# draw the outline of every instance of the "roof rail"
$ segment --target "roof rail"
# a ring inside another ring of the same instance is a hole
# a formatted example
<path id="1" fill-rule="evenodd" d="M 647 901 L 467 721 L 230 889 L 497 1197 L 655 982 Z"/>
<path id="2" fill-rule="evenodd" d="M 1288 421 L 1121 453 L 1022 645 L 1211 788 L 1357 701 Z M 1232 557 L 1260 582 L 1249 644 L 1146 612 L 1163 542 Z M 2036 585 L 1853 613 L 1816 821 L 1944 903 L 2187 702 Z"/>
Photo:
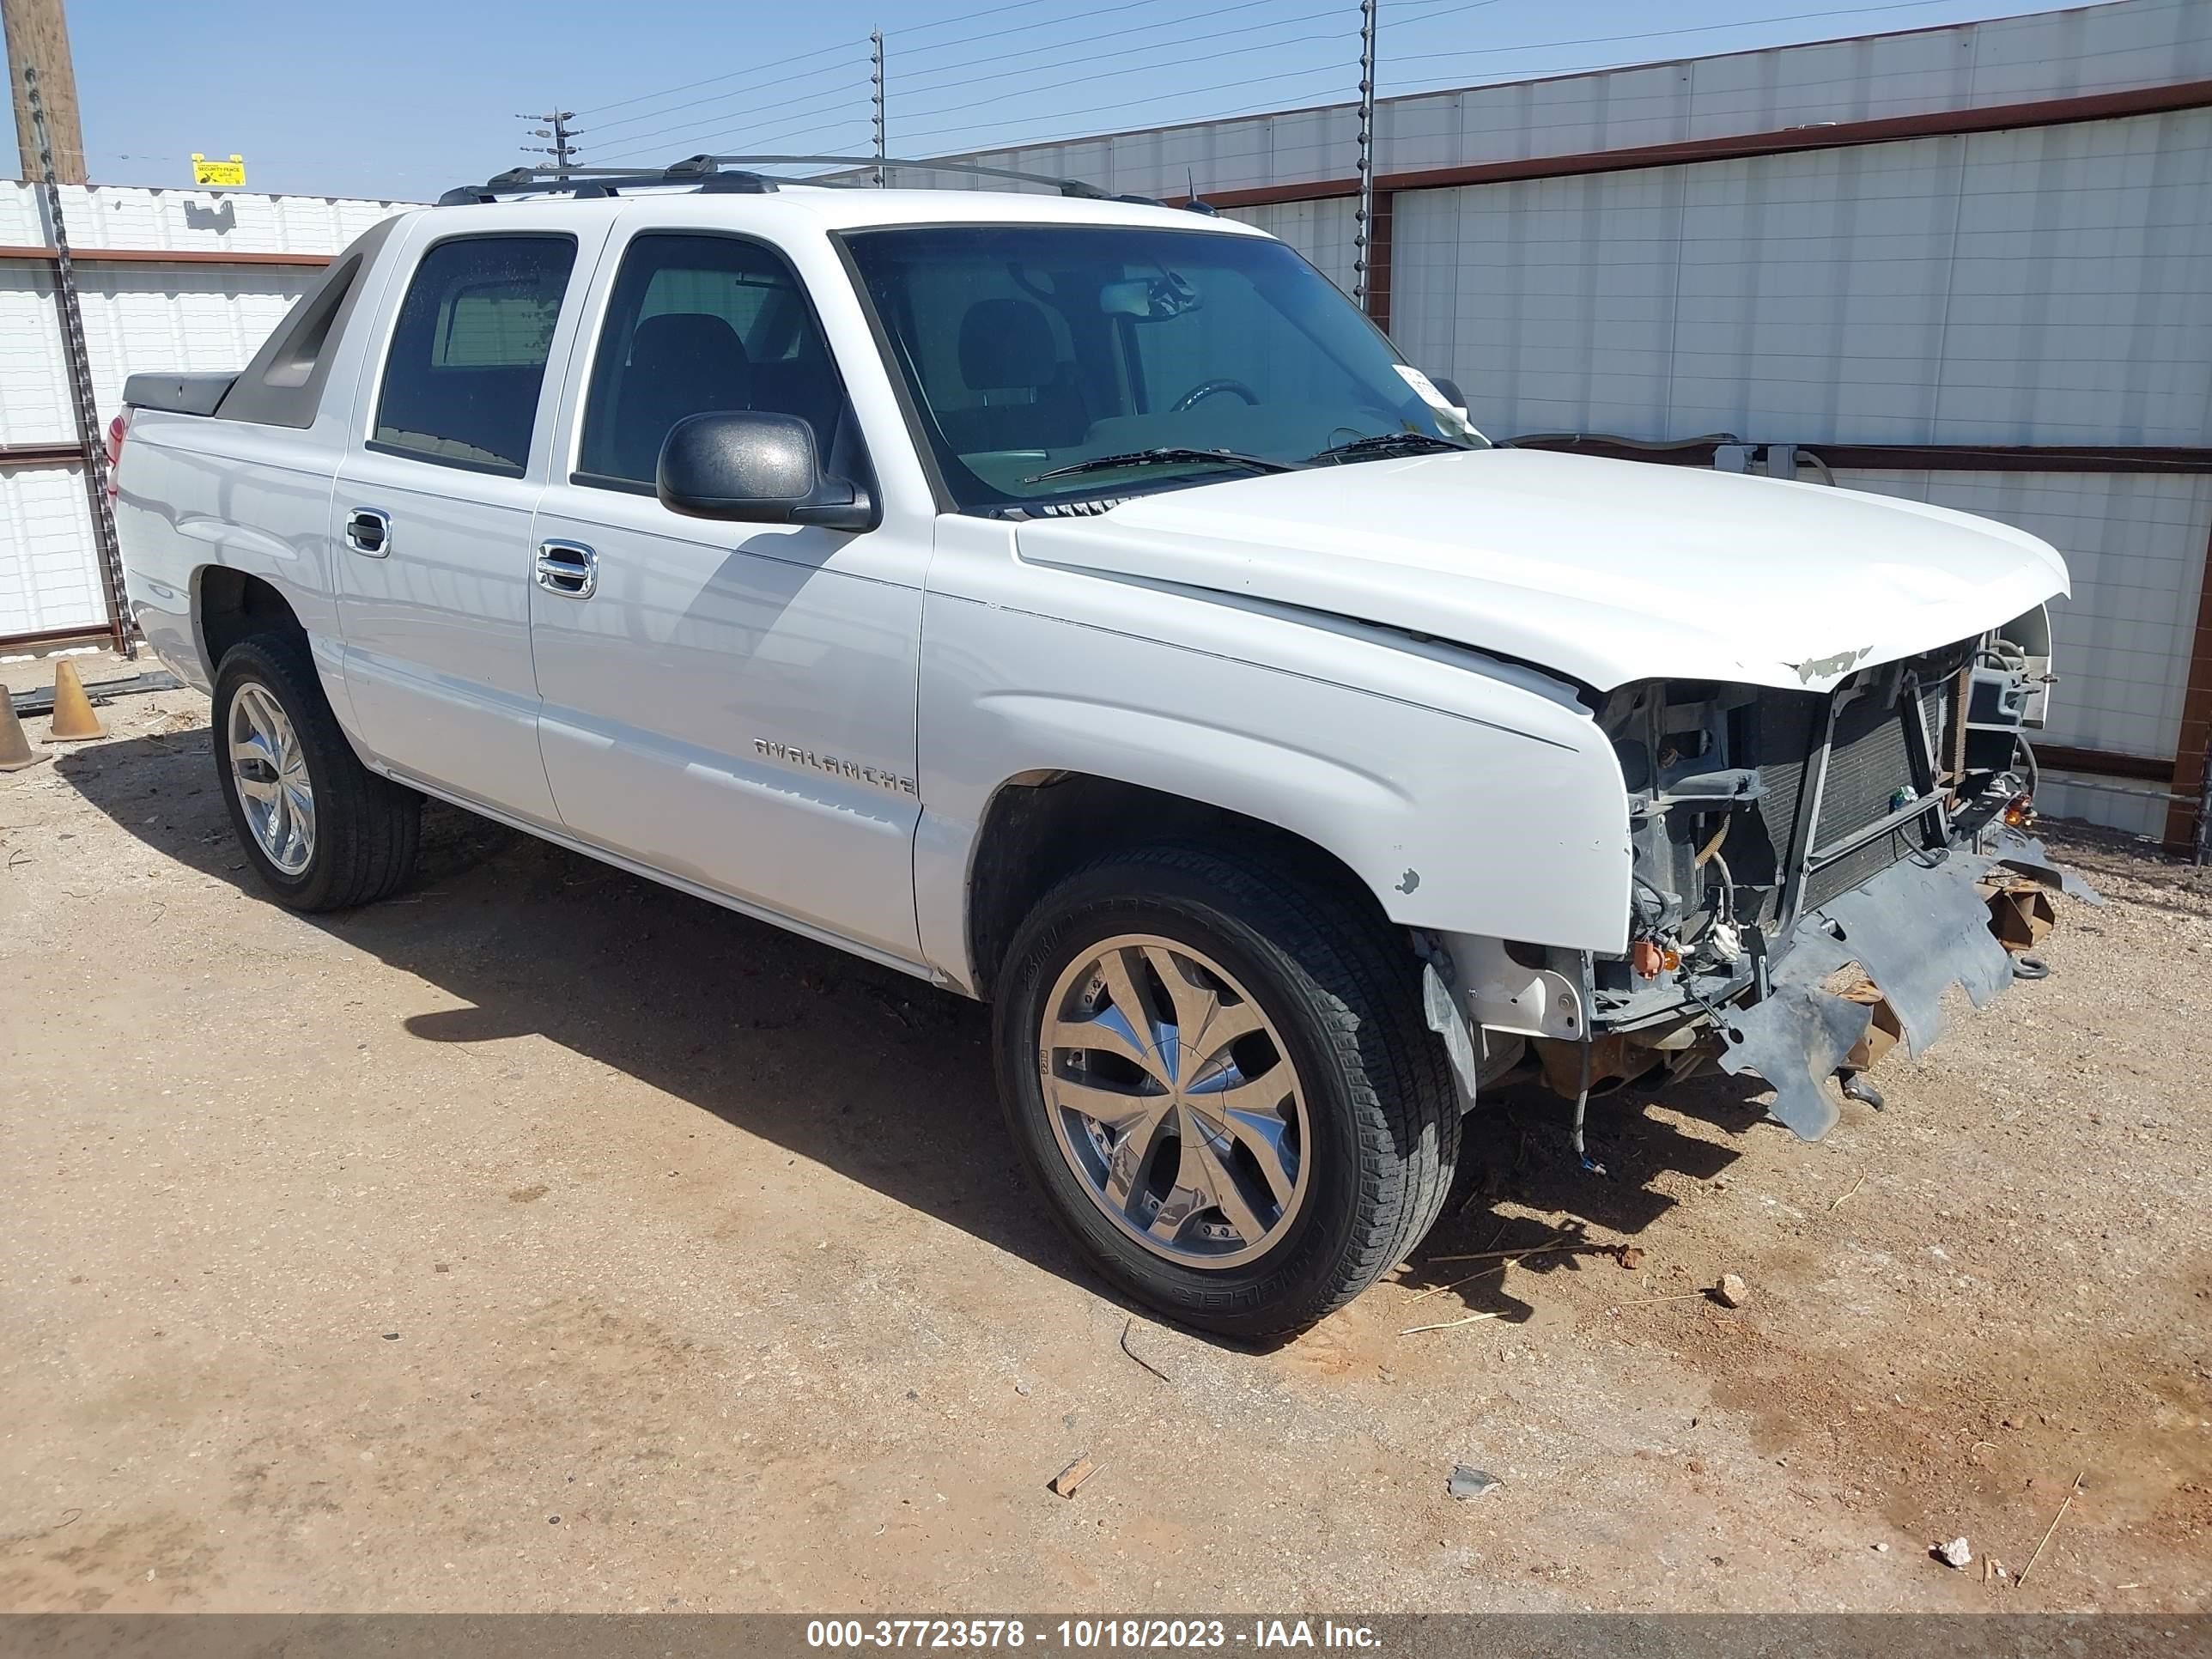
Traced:
<path id="1" fill-rule="evenodd" d="M 625 189 L 689 185 L 703 192 L 768 193 L 778 189 L 778 180 L 749 170 L 759 166 L 809 166 L 842 167 L 872 173 L 905 169 L 923 169 L 1046 185 L 1066 197 L 1158 205 L 1155 198 L 1135 195 L 1115 195 L 1085 181 L 960 161 L 908 159 L 872 156 L 760 154 L 691 156 L 661 168 L 593 167 L 517 167 L 494 176 L 483 184 L 458 186 L 438 198 L 439 205 L 485 204 L 509 197 L 568 192 L 580 199 L 617 195 Z M 816 185 L 859 184 L 863 181 L 815 178 L 804 182 Z"/>
<path id="2" fill-rule="evenodd" d="M 737 155 L 705 158 L 725 165 L 744 166 L 781 165 L 830 166 L 871 172 L 919 169 L 1007 179 L 1049 186 L 1066 197 L 1101 200 L 1117 200 L 1157 205 L 1155 198 L 1139 196 L 1117 196 L 1086 181 L 962 161 L 845 155 Z M 830 181 L 814 178 L 805 182 L 819 185 Z"/>
<path id="3" fill-rule="evenodd" d="M 712 156 L 693 156 L 659 169 L 593 167 L 517 167 L 495 175 L 483 185 L 458 186 L 440 195 L 437 205 L 489 204 L 503 198 L 568 192 L 580 200 L 614 196 L 624 189 L 687 185 L 703 193 L 770 193 L 777 189 L 776 180 L 748 171 L 721 169 Z"/>

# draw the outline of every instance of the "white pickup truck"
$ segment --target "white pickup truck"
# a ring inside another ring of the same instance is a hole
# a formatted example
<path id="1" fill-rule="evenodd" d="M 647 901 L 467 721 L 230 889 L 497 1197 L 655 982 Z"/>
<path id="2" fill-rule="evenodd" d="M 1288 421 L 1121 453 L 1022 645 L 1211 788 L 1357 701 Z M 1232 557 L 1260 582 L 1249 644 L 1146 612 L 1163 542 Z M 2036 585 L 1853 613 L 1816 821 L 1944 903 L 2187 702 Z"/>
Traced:
<path id="1" fill-rule="evenodd" d="M 239 375 L 134 376 L 114 432 L 118 518 L 135 619 L 163 660 L 210 696 L 220 787 L 254 870 L 282 903 L 312 910 L 375 901 L 408 880 L 427 794 L 992 1004 L 1002 1107 L 1035 1182 L 1091 1259 L 1121 1290 L 1192 1324 L 1246 1337 L 1293 1331 L 1351 1298 L 1405 1257 L 1439 1212 L 1479 1092 L 1539 1074 L 1576 1103 L 1607 1085 L 1711 1064 L 1765 1079 L 1778 1119 L 1808 1138 L 1833 1122 L 1877 1005 L 1917 1051 L 1954 982 L 1984 1000 L 2013 978 L 1978 888 L 2001 866 L 2057 884 L 2022 823 L 2063 562 L 2033 536 L 1954 512 L 1830 488 L 1495 445 L 1310 264 L 1269 235 L 1204 213 L 1099 196 L 799 186 L 705 159 L 633 179 L 500 180 L 384 222 L 344 252 Z"/>

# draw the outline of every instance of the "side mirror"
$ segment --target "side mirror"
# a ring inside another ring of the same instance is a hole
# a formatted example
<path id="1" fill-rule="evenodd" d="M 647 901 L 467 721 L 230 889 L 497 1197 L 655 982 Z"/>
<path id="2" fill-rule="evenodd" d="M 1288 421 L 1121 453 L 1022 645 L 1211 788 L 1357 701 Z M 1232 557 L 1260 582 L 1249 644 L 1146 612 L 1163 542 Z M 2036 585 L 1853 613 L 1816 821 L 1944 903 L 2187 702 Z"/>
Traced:
<path id="1" fill-rule="evenodd" d="M 880 519 L 866 491 L 848 482 L 826 480 L 822 476 L 811 427 L 794 416 L 757 411 L 716 411 L 691 416 L 675 423 L 664 443 L 657 465 L 656 495 L 672 511 L 696 517 L 753 523 L 815 525 L 848 532 L 872 529 Z"/>
<path id="2" fill-rule="evenodd" d="M 1445 398 L 1448 403 L 1455 408 L 1465 411 L 1468 406 L 1465 397 L 1455 380 L 1441 375 L 1430 375 L 1430 380 Z"/>

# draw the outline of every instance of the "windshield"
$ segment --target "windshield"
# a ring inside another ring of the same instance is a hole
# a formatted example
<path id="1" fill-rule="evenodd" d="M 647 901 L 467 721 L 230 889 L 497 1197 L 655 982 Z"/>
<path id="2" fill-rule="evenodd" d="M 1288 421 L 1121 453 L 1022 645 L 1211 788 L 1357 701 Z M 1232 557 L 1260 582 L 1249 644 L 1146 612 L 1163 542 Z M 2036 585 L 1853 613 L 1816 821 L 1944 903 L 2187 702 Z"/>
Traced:
<path id="1" fill-rule="evenodd" d="M 1306 462 L 1361 439 L 1395 434 L 1474 448 L 1484 441 L 1339 290 L 1294 251 L 1272 239 L 1209 230 L 1038 225 L 945 227 L 854 232 L 845 238 L 949 491 L 963 511 L 1209 482 Z M 1393 448 L 1387 444 L 1327 459 L 1358 460 Z M 1081 466 L 1117 457 L 1115 467 Z"/>

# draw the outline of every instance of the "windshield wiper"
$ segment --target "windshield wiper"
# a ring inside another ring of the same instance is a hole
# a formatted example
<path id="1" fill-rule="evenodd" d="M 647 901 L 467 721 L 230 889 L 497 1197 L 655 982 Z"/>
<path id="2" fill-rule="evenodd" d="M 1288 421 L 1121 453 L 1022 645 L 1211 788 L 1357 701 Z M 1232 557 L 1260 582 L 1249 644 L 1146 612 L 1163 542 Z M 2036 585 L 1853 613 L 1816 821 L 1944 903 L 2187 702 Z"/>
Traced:
<path id="1" fill-rule="evenodd" d="M 1467 451 L 1470 447 L 1428 434 L 1411 431 L 1400 431 L 1370 435 L 1327 447 L 1309 459 L 1313 463 L 1332 462 L 1411 450 L 1427 451 Z"/>
<path id="2" fill-rule="evenodd" d="M 1179 447 L 1158 447 L 1139 451 L 1095 458 L 1066 465 L 1025 477 L 1023 482 L 1031 483 L 1096 471 L 1173 463 L 1216 463 L 1240 465 L 1259 471 L 1272 473 L 1299 469 L 1303 464 L 1273 459 L 1229 450 Z"/>

